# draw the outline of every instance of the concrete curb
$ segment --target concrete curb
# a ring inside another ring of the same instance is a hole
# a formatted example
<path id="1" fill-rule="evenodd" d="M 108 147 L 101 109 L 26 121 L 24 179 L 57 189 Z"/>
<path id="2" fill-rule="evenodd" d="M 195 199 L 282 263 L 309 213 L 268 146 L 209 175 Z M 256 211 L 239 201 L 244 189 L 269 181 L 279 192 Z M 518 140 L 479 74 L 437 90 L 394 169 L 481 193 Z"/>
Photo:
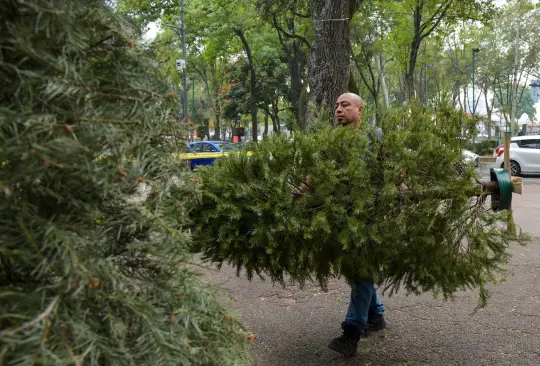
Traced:
<path id="1" fill-rule="evenodd" d="M 496 162 L 496 158 L 492 156 L 480 156 L 479 159 L 481 163 L 492 163 Z"/>

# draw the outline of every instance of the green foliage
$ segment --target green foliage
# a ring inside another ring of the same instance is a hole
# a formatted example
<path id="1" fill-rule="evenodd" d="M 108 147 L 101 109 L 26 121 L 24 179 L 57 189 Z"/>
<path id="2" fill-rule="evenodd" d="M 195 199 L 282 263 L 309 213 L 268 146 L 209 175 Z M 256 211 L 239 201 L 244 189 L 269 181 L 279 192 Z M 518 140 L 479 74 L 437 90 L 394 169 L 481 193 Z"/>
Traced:
<path id="1" fill-rule="evenodd" d="M 136 28 L 122 19 L 102 0 L 33 0 L 0 2 L 0 28 L 2 32 L 0 60 L 1 97 L 0 108 L 0 319 L 0 365 L 179 365 L 242 364 L 246 362 L 245 330 L 237 322 L 225 321 L 232 317 L 221 305 L 217 294 L 200 280 L 190 262 L 186 204 L 191 200 L 194 184 L 171 155 L 183 145 L 178 129 L 170 118 L 174 98 L 169 85 L 159 75 L 153 55 L 135 44 Z"/>
<path id="2" fill-rule="evenodd" d="M 486 99 L 484 95 L 501 94 L 513 77 L 514 48 L 516 19 L 523 19 L 519 49 L 518 83 L 523 85 L 528 74 L 534 74 L 540 52 L 540 13 L 532 0 L 510 2 L 503 6 L 492 0 L 407 0 L 399 1 L 365 0 L 353 2 L 358 8 L 349 23 L 353 65 L 351 91 L 357 86 L 366 103 L 365 113 L 381 116 L 387 106 L 402 106 L 404 101 L 416 98 L 434 106 L 449 98 L 464 110 L 472 110 L 471 95 L 467 88 L 472 82 L 472 49 L 479 48 L 480 52 L 476 56 L 476 98 Z M 314 88 L 307 88 L 308 63 L 305 57 L 316 50 L 312 49 L 314 22 L 311 13 L 315 0 L 194 0 L 186 2 L 187 69 L 190 79 L 196 79 L 196 85 L 205 91 L 195 97 L 205 101 L 197 112 L 219 124 L 221 106 L 215 95 L 223 85 L 223 69 L 228 62 L 243 54 L 242 45 L 234 30 L 244 31 L 252 51 L 257 80 L 256 102 L 259 110 L 264 110 L 276 100 L 280 101 L 280 119 L 284 119 L 284 108 L 293 113 L 291 125 L 305 126 L 305 104 Z M 153 19 L 178 24 L 180 9 L 179 0 L 117 0 L 118 7 L 144 24 Z M 159 59 L 167 73 L 174 79 L 178 77 L 173 61 L 179 57 L 180 49 L 177 38 L 170 29 L 164 28 L 154 44 L 159 48 Z M 503 118 L 509 122 L 509 104 L 504 97 Z M 317 0 L 325 3 L 331 6 L 332 0 Z M 490 114 L 492 109 L 491 101 L 487 101 Z M 532 109 L 524 110 L 531 117 Z"/>
<path id="3" fill-rule="evenodd" d="M 494 148 L 498 145 L 496 140 L 484 140 L 479 142 L 473 143 L 472 141 L 467 143 L 465 146 L 466 149 L 480 155 L 489 155 L 493 153 Z"/>
<path id="4" fill-rule="evenodd" d="M 536 117 L 536 109 L 534 105 L 535 104 L 531 93 L 531 88 L 527 86 L 518 86 L 518 93 L 516 98 L 517 100 L 516 119 L 520 119 L 523 114 L 526 114 L 530 121 L 534 121 Z M 507 91 L 512 87 L 508 86 L 507 88 L 501 88 L 500 93 L 495 94 L 494 103 L 494 107 L 497 108 L 504 109 L 509 116 L 511 110 L 512 104 L 512 94 Z"/>
<path id="5" fill-rule="evenodd" d="M 205 259 L 217 262 L 228 262 L 240 269 L 244 266 L 248 276 L 268 274 L 272 280 L 284 283 L 289 279 L 300 283 L 313 278 L 325 289 L 329 276 L 344 276 L 349 282 L 369 275 L 392 292 L 401 287 L 415 293 L 430 291 L 450 297 L 458 290 L 480 287 L 482 305 L 485 301 L 487 283 L 494 282 L 502 275 L 509 257 L 507 250 L 512 241 L 524 242 L 525 236 L 516 237 L 505 230 L 506 213 L 494 213 L 487 209 L 484 196 L 475 197 L 480 191 L 479 185 L 473 182 L 474 168 L 462 166 L 461 143 L 455 136 L 470 128 L 470 120 L 446 107 L 434 111 L 411 105 L 406 110 L 393 112 L 382 119 L 385 136 L 383 142 L 369 142 L 373 132 L 366 124 L 357 131 L 348 127 L 336 129 L 323 128 L 312 134 L 295 134 L 294 142 L 278 135 L 257 145 L 251 155 L 243 154 L 218 161 L 216 166 L 199 170 L 202 183 L 201 204 L 193 210 L 196 240 L 194 249 L 203 253 Z M 309 190 L 299 199 L 293 193 L 309 175 L 311 181 Z M 401 182 L 409 188 L 408 193 L 400 193 Z"/>
<path id="6" fill-rule="evenodd" d="M 225 73 L 228 83 L 221 90 L 219 96 L 220 103 L 222 106 L 221 112 L 223 117 L 232 120 L 236 120 L 239 115 L 249 113 L 249 84 L 247 80 L 249 79 L 249 66 L 246 60 L 242 59 L 231 65 Z"/>

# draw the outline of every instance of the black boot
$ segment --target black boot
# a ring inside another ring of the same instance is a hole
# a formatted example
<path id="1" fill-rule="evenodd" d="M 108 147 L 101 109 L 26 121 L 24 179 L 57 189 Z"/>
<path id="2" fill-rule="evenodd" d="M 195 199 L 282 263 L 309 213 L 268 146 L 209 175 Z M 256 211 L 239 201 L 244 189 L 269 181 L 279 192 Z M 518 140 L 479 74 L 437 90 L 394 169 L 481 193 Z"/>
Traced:
<path id="1" fill-rule="evenodd" d="M 385 328 L 386 327 L 386 323 L 384 317 L 384 315 L 374 312 L 370 312 L 368 316 L 368 320 L 365 329 L 365 333 L 366 337 L 370 332 L 381 330 Z"/>
<path id="2" fill-rule="evenodd" d="M 357 349 L 359 341 L 361 336 L 359 331 L 354 327 L 350 326 L 345 326 L 343 330 L 343 334 L 339 337 L 332 340 L 328 346 L 331 349 L 348 357 L 353 356 L 357 353 Z"/>

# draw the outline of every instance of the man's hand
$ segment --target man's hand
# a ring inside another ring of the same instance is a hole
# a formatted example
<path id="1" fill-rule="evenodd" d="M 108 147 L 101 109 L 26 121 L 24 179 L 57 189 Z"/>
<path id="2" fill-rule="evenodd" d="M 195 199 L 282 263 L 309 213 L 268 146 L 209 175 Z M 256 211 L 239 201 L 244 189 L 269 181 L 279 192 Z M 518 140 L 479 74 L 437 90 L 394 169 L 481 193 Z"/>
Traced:
<path id="1" fill-rule="evenodd" d="M 304 182 L 298 187 L 293 190 L 293 195 L 294 199 L 297 199 L 303 196 L 309 191 L 311 184 L 311 180 L 310 176 L 307 176 Z"/>
<path id="2" fill-rule="evenodd" d="M 405 177 L 406 179 L 407 172 L 405 171 L 400 174 L 400 177 L 402 181 L 399 187 L 399 194 L 402 195 L 407 191 L 409 190 L 409 187 L 404 183 Z"/>

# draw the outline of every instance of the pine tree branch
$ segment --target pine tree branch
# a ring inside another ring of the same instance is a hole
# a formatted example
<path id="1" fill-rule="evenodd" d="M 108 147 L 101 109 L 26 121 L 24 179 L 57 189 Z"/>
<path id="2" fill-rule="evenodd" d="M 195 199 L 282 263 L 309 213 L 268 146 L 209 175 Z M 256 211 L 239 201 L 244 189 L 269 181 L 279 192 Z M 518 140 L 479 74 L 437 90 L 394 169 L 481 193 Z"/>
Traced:
<path id="1" fill-rule="evenodd" d="M 108 124 L 106 123 L 115 124 L 140 124 L 140 121 L 128 120 L 108 119 L 90 119 L 82 117 L 79 117 L 78 120 L 81 121 L 91 123 L 103 123 Z"/>
<path id="2" fill-rule="evenodd" d="M 183 260 L 181 260 L 177 263 L 183 263 L 185 264 L 194 266 L 208 270 L 216 271 L 220 271 L 218 269 L 210 267 L 211 266 L 205 266 L 201 264 L 196 263 L 191 261 Z"/>
<path id="3" fill-rule="evenodd" d="M 38 323 L 42 320 L 50 316 L 50 315 L 54 310 L 61 296 L 56 296 L 46 309 L 42 313 L 32 320 L 24 324 L 17 328 L 13 329 L 8 329 L 0 332 L 0 337 L 4 337 L 11 336 L 21 331 L 31 327 Z"/>
<path id="4" fill-rule="evenodd" d="M 22 219 L 19 220 L 19 221 L 21 228 L 22 228 L 25 235 L 30 243 L 34 249 L 39 255 L 43 260 L 44 258 L 44 257 L 42 253 L 38 247 L 37 246 L 34 239 L 33 238 L 26 227 Z"/>
<path id="5" fill-rule="evenodd" d="M 57 331 L 60 335 L 61 341 L 71 358 L 75 366 L 82 366 L 82 362 L 78 359 L 69 344 L 67 340 L 63 329 L 60 328 L 60 326 L 56 326 L 58 327 L 55 327 Z"/>
<path id="6" fill-rule="evenodd" d="M 38 153 L 36 149 L 34 149 L 36 148 L 32 149 L 31 153 L 35 155 L 42 160 L 45 165 L 54 167 L 58 169 L 64 169 L 65 167 L 64 165 L 57 163 L 54 162 L 44 157 L 39 153 Z"/>
<path id="7" fill-rule="evenodd" d="M 122 100 L 129 100 L 133 101 L 144 102 L 144 100 L 140 98 L 123 95 L 119 94 L 107 93 L 92 93 L 92 96 L 100 96 L 105 97 L 109 100 L 115 99 Z"/>
<path id="8" fill-rule="evenodd" d="M 87 48 L 88 51 L 95 47 L 112 38 L 113 38 L 113 35 L 109 35 L 103 39 L 91 45 Z"/>

